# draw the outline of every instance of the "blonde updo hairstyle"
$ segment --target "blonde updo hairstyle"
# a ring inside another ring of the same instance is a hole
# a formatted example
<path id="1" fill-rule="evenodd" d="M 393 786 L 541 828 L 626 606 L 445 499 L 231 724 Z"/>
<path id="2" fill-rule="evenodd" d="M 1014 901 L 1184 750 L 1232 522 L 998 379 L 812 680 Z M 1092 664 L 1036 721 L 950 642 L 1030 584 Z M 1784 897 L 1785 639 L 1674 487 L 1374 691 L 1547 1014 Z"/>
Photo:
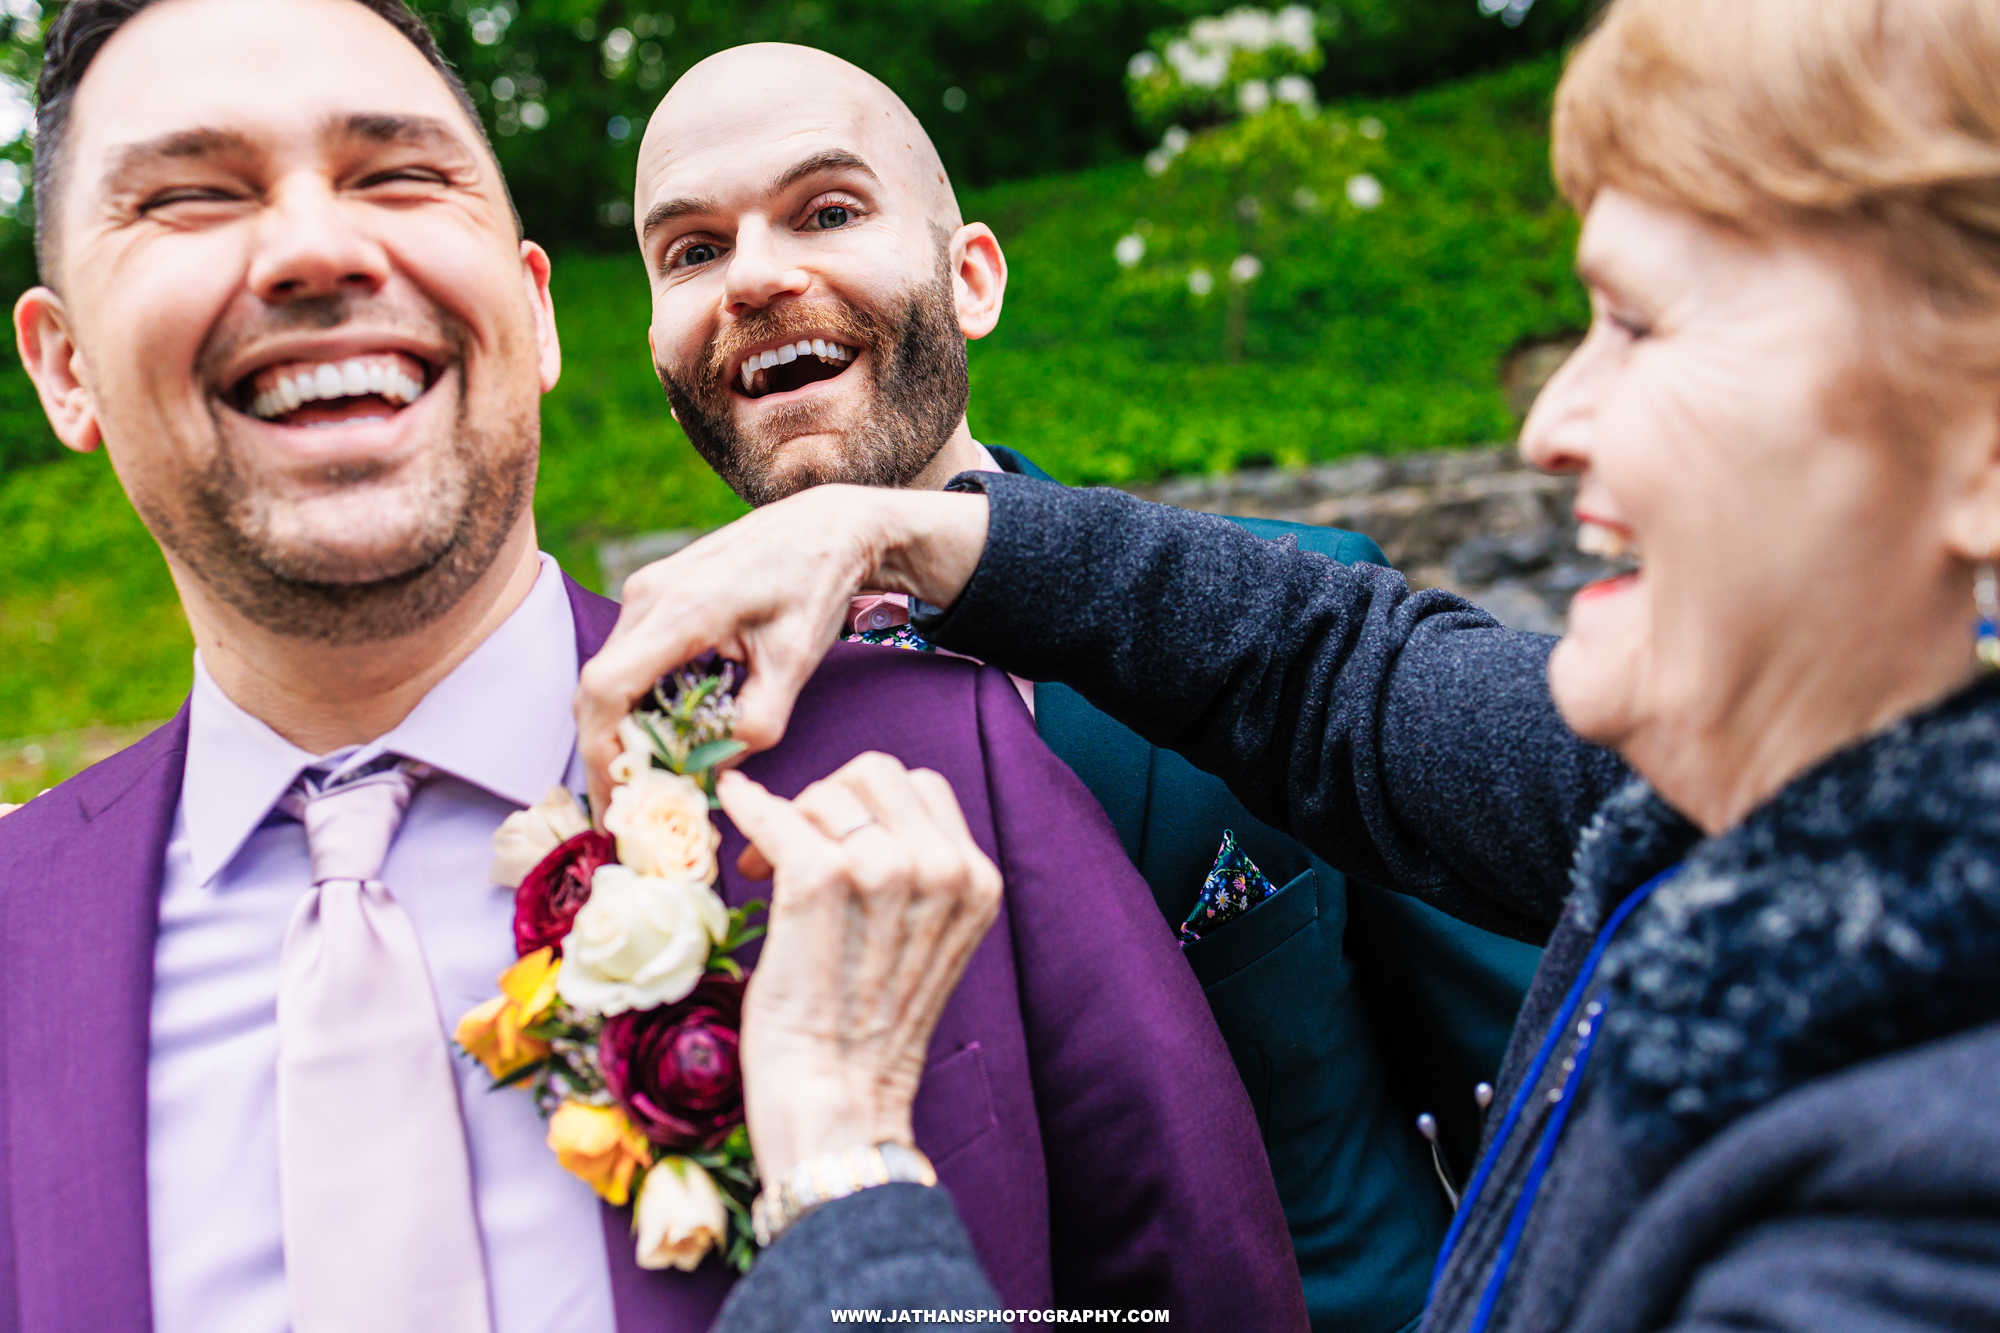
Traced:
<path id="1" fill-rule="evenodd" d="M 1614 0 L 1571 59 L 1557 95 L 1552 138 L 1558 185 L 1580 213 L 1607 187 L 1756 236 L 1794 229 L 1865 247 L 1876 271 L 1887 277 L 1879 363 L 1910 389 L 1936 382 L 1939 372 L 1988 384 L 2000 374 L 2000 0 Z"/>

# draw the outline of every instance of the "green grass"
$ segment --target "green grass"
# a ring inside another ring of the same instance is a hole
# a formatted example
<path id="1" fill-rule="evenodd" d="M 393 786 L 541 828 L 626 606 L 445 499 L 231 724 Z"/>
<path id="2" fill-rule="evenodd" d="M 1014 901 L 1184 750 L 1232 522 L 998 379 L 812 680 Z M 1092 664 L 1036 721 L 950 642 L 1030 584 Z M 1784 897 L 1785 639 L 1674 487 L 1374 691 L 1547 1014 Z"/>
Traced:
<path id="1" fill-rule="evenodd" d="M 1273 218 L 1256 237 L 1268 269 L 1249 291 L 1244 361 L 1223 360 L 1223 299 L 1190 296 L 1180 264 L 1224 241 L 1201 232 L 1204 204 L 1132 163 L 968 193 L 965 214 L 993 224 L 1009 256 L 1012 278 L 1001 330 L 972 348 L 972 426 L 981 439 L 1021 448 L 1064 481 L 1117 484 L 1266 460 L 1294 466 L 1351 453 L 1471 444 L 1506 437 L 1514 428 L 1497 375 L 1502 357 L 1519 342 L 1581 326 L 1588 313 L 1568 267 L 1576 227 L 1548 186 L 1546 117 L 1557 65 L 1543 61 L 1405 98 L 1334 108 L 1339 117 L 1379 116 L 1388 129 L 1365 163 L 1386 189 L 1382 207 Z M 172 714 L 189 684 L 190 641 L 161 558 L 100 455 L 18 467 L 0 475 L 0 738 L 42 736 L 96 724 L 127 725 Z M 722 523 L 742 511 L 670 422 L 646 355 L 648 296 L 636 256 L 565 255 L 556 262 L 555 290 L 566 361 L 562 383 L 546 402 L 538 513 L 543 544 L 588 583 L 596 579 L 595 543 L 618 534 Z M 1123 274 L 1112 247 L 1143 217 L 1153 221 L 1157 259 Z M 20 379 L 0 384 L 0 429 L 32 430 Z"/>

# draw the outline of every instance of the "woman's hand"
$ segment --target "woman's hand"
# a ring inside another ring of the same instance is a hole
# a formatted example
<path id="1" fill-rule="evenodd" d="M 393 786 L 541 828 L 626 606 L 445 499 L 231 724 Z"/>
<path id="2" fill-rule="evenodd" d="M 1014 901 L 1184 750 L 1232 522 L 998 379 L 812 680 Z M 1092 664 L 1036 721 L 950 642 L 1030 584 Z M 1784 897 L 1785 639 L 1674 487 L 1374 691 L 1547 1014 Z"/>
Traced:
<path id="1" fill-rule="evenodd" d="M 908 769 L 889 755 L 863 754 L 788 802 L 734 771 L 721 776 L 717 790 L 724 809 L 752 844 L 739 864 L 751 879 L 775 875 L 767 936 L 745 998 L 741 1042 L 747 1127 L 763 1179 L 776 1180 L 805 1158 L 885 1141 L 912 1142 L 911 1109 L 934 1029 L 972 954 L 997 915 L 1002 887 L 999 871 L 974 843 L 950 785 L 936 772 Z"/>
<path id="2" fill-rule="evenodd" d="M 641 569 L 625 582 L 619 622 L 601 651 L 582 667 L 576 699 L 580 750 L 586 761 L 593 807 L 602 810 L 609 793 L 608 764 L 619 752 L 616 724 L 662 675 L 711 650 L 748 668 L 735 735 L 757 751 L 780 741 L 799 692 L 834 641 L 851 597 L 860 589 L 909 593 L 941 607 L 953 604 L 978 565 L 987 532 L 987 504 L 982 495 L 888 490 L 829 484 L 763 508 L 691 545 L 679 554 Z"/>

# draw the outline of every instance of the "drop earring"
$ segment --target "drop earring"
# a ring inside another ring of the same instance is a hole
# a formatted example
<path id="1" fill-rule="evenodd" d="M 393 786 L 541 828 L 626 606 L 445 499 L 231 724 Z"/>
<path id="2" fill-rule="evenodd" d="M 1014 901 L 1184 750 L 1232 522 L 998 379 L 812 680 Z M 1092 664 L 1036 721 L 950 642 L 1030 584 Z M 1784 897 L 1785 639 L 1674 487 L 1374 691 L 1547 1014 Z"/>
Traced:
<path id="1" fill-rule="evenodd" d="M 1988 672 L 2000 671 L 2000 584 L 1992 559 L 1979 561 L 1975 574 L 1975 598 L 1978 614 L 1976 629 L 1976 657 L 1982 669 Z"/>

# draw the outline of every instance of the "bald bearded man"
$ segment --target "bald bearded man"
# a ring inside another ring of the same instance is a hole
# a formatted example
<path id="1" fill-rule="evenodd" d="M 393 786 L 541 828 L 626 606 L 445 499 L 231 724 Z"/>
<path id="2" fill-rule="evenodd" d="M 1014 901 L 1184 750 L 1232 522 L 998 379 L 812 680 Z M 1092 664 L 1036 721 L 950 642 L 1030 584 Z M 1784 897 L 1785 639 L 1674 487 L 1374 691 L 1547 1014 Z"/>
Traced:
<path id="1" fill-rule="evenodd" d="M 741 497 L 758 506 L 826 481 L 938 490 L 962 470 L 1043 473 L 1019 453 L 978 443 L 968 425 L 967 341 L 992 333 L 1000 319 L 1008 269 L 999 241 L 985 223 L 966 222 L 928 134 L 893 91 L 856 66 L 811 48 L 760 43 L 720 53 L 691 69 L 658 105 L 641 146 L 634 215 L 653 290 L 650 348 L 668 399 L 693 445 Z M 1251 816 L 1219 781 L 1111 720 L 1066 686 L 1023 684 L 1042 737 L 1101 801 L 1170 926 L 1175 926 L 1250 1093 L 1285 1210 L 1315 1328 L 1390 1330 L 1419 1312 L 1449 1208 L 1414 1120 L 1425 1109 L 1445 1124 L 1446 1147 L 1469 1159 L 1478 1127 L 1473 1084 L 1493 1076 L 1538 951 L 1459 922 L 1413 899 L 1348 881 L 1283 832 Z M 1371 540 L 1334 529 L 1240 519 L 1255 532 L 1342 560 L 1386 563 Z M 900 598 L 858 599 L 845 637 L 924 650 Z M 1246 873 L 1270 897 L 1236 920 L 1214 893 Z"/>

